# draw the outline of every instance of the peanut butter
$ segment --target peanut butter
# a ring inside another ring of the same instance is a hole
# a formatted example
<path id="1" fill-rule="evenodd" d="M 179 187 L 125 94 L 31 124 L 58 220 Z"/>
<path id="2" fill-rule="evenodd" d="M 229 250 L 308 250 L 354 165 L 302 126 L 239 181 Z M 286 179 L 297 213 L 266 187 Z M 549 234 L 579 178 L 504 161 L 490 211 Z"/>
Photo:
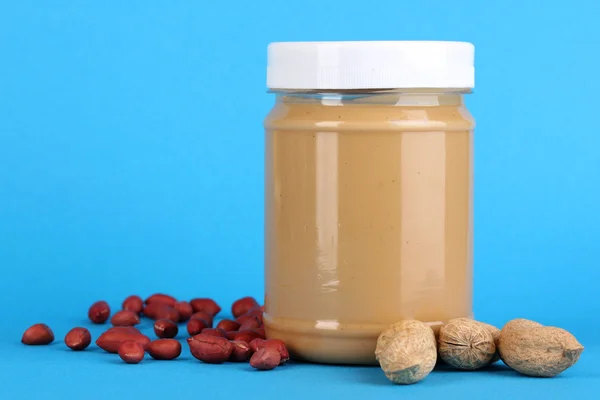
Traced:
<path id="1" fill-rule="evenodd" d="M 281 95 L 266 121 L 266 191 L 265 195 L 266 243 L 266 308 L 265 323 L 268 336 L 284 340 L 293 356 L 310 361 L 333 363 L 367 364 L 375 362 L 374 352 L 377 335 L 390 324 L 402 319 L 417 319 L 435 326 L 451 318 L 472 316 L 472 131 L 474 122 L 463 104 L 461 93 L 417 93 L 314 97 Z"/>

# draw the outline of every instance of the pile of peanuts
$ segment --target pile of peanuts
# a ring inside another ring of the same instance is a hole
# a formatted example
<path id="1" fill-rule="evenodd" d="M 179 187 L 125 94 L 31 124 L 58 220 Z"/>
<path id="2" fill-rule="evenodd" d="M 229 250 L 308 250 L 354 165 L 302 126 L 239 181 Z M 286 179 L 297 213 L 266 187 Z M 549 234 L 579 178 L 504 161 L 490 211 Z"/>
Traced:
<path id="1" fill-rule="evenodd" d="M 112 315 L 109 305 L 106 301 L 98 301 L 89 308 L 88 317 L 94 324 L 104 324 L 108 319 L 113 326 L 101 334 L 95 342 L 97 346 L 110 353 L 118 353 L 123 361 L 130 364 L 136 364 L 142 361 L 146 352 L 153 358 L 159 360 L 173 360 L 180 356 L 182 348 L 181 344 L 175 337 L 179 331 L 178 323 L 187 322 L 187 343 L 193 356 L 202 362 L 217 364 L 229 361 L 236 362 L 250 361 L 251 366 L 260 370 L 271 370 L 289 360 L 289 353 L 284 343 L 277 339 L 266 339 L 263 323 L 263 309 L 253 297 L 243 297 L 233 303 L 231 310 L 234 320 L 222 318 L 213 329 L 213 320 L 222 309 L 214 300 L 207 298 L 196 298 L 189 301 L 178 301 L 174 296 L 158 293 L 152 295 L 145 300 L 135 295 L 127 297 L 123 302 L 121 310 Z M 46 345 L 53 342 L 54 334 L 46 324 L 38 323 L 27 329 L 22 336 L 22 343 L 29 345 Z M 92 340 L 90 332 L 85 327 L 75 327 L 68 332 L 64 340 L 68 347 L 77 351 L 83 350 L 89 346 Z M 154 332 L 159 339 L 152 340 L 134 326 L 141 323 L 141 315 L 154 320 Z"/>

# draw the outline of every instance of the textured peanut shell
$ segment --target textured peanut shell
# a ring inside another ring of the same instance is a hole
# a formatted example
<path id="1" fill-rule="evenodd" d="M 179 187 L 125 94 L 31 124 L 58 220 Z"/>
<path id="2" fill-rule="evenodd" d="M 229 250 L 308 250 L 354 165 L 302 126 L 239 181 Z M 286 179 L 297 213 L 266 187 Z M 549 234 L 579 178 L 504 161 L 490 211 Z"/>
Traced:
<path id="1" fill-rule="evenodd" d="M 531 328 L 542 327 L 543 325 L 537 322 L 525 319 L 519 318 L 518 319 L 514 319 L 508 322 L 503 326 L 502 331 L 504 333 L 515 330 L 519 330 Z"/>
<path id="2" fill-rule="evenodd" d="M 492 364 L 500 360 L 499 349 L 500 329 L 494 326 L 493 325 L 467 318 L 455 318 L 457 319 L 452 319 L 448 322 L 459 320 L 465 320 L 472 321 L 484 327 L 493 337 L 496 348 L 496 352 L 494 356 L 490 362 Z"/>
<path id="3" fill-rule="evenodd" d="M 378 340 L 376 350 L 376 357 L 387 378 L 396 384 L 410 384 L 418 382 L 427 376 L 434 368 L 437 358 L 437 347 L 434 333 L 430 327 L 418 321 L 406 320 L 392 325 L 381 334 Z"/>
<path id="4" fill-rule="evenodd" d="M 505 324 L 502 329 L 500 336 L 505 335 L 509 332 L 519 330 L 540 327 L 544 326 L 543 325 L 534 321 L 529 320 L 521 318 L 517 318 L 510 321 Z M 500 346 L 498 338 L 497 346 L 498 354 L 500 358 L 504 361 L 500 352 Z"/>
<path id="5" fill-rule="evenodd" d="M 500 345 L 500 354 L 502 359 L 508 366 L 524 375 L 539 377 L 554 377 L 573 365 L 577 362 L 584 348 L 573 335 L 563 329 L 554 327 L 545 327 L 540 325 L 526 324 L 508 324 L 501 330 Z"/>
<path id="6" fill-rule="evenodd" d="M 439 354 L 441 359 L 448 364 L 456 368 L 466 370 L 475 370 L 489 365 L 496 354 L 496 349 L 494 338 L 485 326 L 473 320 L 465 319 L 456 319 L 450 321 L 441 327 L 439 335 Z"/>
<path id="7" fill-rule="evenodd" d="M 399 332 L 407 330 L 412 330 L 419 331 L 424 330 L 424 326 L 428 328 L 426 325 L 419 321 L 415 320 L 402 320 L 404 321 L 397 322 L 391 325 L 381 333 L 377 341 L 375 353 L 377 360 L 386 348 L 392 338 L 396 336 Z"/>
<path id="8" fill-rule="evenodd" d="M 500 329 L 490 324 L 484 323 L 485 322 L 476 321 L 480 324 L 485 327 L 492 336 L 493 337 L 496 349 L 496 354 L 495 352 L 494 356 L 490 362 L 490 364 L 494 363 L 500 360 L 499 349 Z"/>

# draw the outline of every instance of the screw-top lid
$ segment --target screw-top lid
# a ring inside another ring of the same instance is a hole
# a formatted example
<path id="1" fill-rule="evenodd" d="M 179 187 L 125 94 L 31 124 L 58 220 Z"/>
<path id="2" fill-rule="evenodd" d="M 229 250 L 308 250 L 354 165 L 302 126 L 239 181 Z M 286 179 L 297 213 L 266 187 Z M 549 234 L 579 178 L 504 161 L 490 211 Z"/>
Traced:
<path id="1" fill-rule="evenodd" d="M 443 41 L 350 41 L 348 42 L 287 42 L 271 43 L 268 48 L 267 87 L 271 89 L 297 89 L 301 90 L 320 89 L 388 89 L 411 88 L 463 88 L 468 89 L 474 87 L 474 47 L 471 43 Z"/>

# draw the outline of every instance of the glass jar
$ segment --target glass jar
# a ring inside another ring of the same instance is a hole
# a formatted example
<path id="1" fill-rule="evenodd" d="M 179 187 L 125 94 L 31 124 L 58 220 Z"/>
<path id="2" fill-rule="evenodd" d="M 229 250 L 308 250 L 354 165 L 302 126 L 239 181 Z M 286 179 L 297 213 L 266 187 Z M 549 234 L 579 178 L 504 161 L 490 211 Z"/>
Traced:
<path id="1" fill-rule="evenodd" d="M 293 357 L 314 362 L 355 364 L 375 364 L 374 351 L 378 335 L 390 324 L 403 319 L 416 319 L 437 327 L 450 318 L 472 317 L 472 145 L 474 122 L 462 99 L 473 87 L 473 45 L 459 42 L 322 42 L 318 43 L 276 43 L 269 46 L 268 88 L 277 95 L 275 105 L 266 119 L 265 214 L 265 325 L 267 336 L 284 340 Z"/>

